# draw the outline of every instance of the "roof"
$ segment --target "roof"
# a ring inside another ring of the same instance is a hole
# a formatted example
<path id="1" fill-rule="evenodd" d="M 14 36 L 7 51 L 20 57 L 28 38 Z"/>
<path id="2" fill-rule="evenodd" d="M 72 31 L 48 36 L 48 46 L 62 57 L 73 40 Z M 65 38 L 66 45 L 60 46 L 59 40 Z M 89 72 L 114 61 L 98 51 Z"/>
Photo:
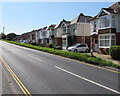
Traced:
<path id="1" fill-rule="evenodd" d="M 89 20 L 93 20 L 97 18 L 98 15 L 99 17 L 99 15 L 102 10 L 104 10 L 111 14 L 116 14 L 118 12 L 120 12 L 120 11 L 116 11 L 116 10 L 120 10 L 120 2 L 117 2 L 115 3 L 109 7 L 107 8 L 102 8 L 101 10 L 97 15 L 92 18 Z"/>
<path id="2" fill-rule="evenodd" d="M 120 2 L 117 2 L 115 3 L 108 8 L 115 9 L 119 8 L 120 10 Z"/>
<path id="3" fill-rule="evenodd" d="M 54 24 L 52 24 L 48 27 L 55 27 L 57 25 Z"/>
<path id="4" fill-rule="evenodd" d="M 58 27 L 61 22 L 60 22 L 53 28 L 58 28 Z"/>
<path id="5" fill-rule="evenodd" d="M 101 8 L 103 9 L 111 14 L 115 14 L 115 13 L 114 9 L 108 8 Z"/>
<path id="6" fill-rule="evenodd" d="M 69 24 L 72 22 L 68 21 L 67 21 L 64 19 L 58 23 L 55 27 L 56 28 L 58 28 L 61 24 L 63 22 L 67 24 Z"/>
<path id="7" fill-rule="evenodd" d="M 73 24 L 79 22 L 84 22 L 88 23 L 90 18 L 93 18 L 90 16 L 86 16 L 82 13 L 80 13 L 79 16 L 78 16 L 72 20 L 71 19 L 71 23 L 69 24 Z"/>
<path id="8" fill-rule="evenodd" d="M 78 15 L 77 17 L 72 20 L 71 19 L 71 24 L 73 24 L 77 22 L 79 17 Z"/>

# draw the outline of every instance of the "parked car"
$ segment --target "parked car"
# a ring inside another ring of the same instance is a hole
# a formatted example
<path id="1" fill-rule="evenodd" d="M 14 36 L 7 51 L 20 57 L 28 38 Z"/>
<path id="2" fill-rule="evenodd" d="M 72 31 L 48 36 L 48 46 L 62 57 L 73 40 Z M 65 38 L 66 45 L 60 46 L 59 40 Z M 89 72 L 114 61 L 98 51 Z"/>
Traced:
<path id="1" fill-rule="evenodd" d="M 26 40 L 20 40 L 20 43 L 24 43 L 28 44 L 28 41 Z"/>
<path id="2" fill-rule="evenodd" d="M 74 45 L 67 48 L 68 51 L 75 52 L 89 52 L 89 48 L 87 44 L 81 43 L 76 43 L 78 44 L 74 44 Z"/>

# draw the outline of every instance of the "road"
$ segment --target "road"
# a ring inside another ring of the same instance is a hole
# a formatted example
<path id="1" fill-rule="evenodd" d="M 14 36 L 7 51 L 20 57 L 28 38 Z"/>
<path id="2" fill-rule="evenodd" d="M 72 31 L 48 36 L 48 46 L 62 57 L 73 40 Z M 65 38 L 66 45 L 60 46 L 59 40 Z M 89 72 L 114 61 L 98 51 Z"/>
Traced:
<path id="1" fill-rule="evenodd" d="M 58 56 L 43 52 L 32 49 L 26 48 L 0 41 L 0 49 L 2 50 L 1 54 L 4 61 L 3 63 L 6 63 L 16 75 L 31 94 L 114 94 L 117 96 L 116 94 L 120 94 L 119 89 L 120 88 L 119 83 L 119 74 L 116 70 L 114 71 L 104 68 L 103 69 L 95 66 L 91 66 L 88 64 L 83 63 L 72 60 Z M 12 86 L 17 86 L 18 84 L 14 82 Z M 4 68 L 4 71 L 8 69 Z M 20 88 L 19 87 L 21 86 L 18 86 L 19 90 Z M 2 65 L 5 67 L 4 64 Z"/>

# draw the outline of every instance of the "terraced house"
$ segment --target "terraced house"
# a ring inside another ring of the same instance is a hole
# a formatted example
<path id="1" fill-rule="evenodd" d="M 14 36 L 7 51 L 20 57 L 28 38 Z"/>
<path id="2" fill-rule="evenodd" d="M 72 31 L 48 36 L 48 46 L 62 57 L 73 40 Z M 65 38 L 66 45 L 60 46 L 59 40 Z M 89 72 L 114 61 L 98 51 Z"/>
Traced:
<path id="1" fill-rule="evenodd" d="M 61 33 L 62 37 L 62 48 L 65 49 L 69 46 L 70 46 L 76 43 L 88 43 L 86 44 L 90 45 L 90 25 L 89 18 L 90 20 L 91 16 L 86 16 L 82 13 L 80 13 L 79 16 L 78 16 L 72 20 L 70 21 L 63 20 L 60 24 L 61 25 L 59 25 L 61 29 L 62 27 L 62 35 Z"/>
<path id="2" fill-rule="evenodd" d="M 49 42 L 47 43 L 53 43 L 54 45 L 54 27 L 57 25 L 52 24 L 48 26 L 47 31 L 47 35 L 49 39 Z"/>
<path id="3" fill-rule="evenodd" d="M 101 52 L 99 53 L 103 52 L 102 53 L 106 52 L 109 47 L 110 49 L 110 46 L 115 45 L 120 45 L 120 2 L 118 2 L 114 4 L 107 8 L 102 8 L 100 12 L 94 17 L 91 20 L 90 18 L 91 26 L 91 42 L 92 44 L 90 45 L 93 45 L 93 50 L 96 51 Z"/>
<path id="4" fill-rule="evenodd" d="M 57 46 L 62 46 L 62 28 L 60 26 L 61 22 L 62 22 L 64 21 L 60 21 L 54 28 L 54 44 Z"/>

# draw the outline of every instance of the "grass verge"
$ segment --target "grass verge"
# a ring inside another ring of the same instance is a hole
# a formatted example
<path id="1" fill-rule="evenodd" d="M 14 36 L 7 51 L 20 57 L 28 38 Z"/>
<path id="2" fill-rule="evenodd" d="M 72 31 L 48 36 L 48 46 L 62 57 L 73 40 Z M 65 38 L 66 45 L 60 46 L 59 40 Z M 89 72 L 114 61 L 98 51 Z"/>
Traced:
<path id="1" fill-rule="evenodd" d="M 107 66 L 115 68 L 120 69 L 120 65 L 116 64 L 112 63 L 114 62 L 104 60 L 104 59 L 97 57 L 91 57 L 90 55 L 78 53 L 65 51 L 61 50 L 59 50 L 52 48 L 48 48 L 44 47 L 36 46 L 29 44 L 20 43 L 6 40 L 2 40 L 7 42 L 10 43 L 15 44 L 21 46 L 30 48 L 45 52 L 46 52 L 57 55 L 69 58 L 77 60 L 87 62 L 85 63 L 95 64 L 93 65 Z"/>

